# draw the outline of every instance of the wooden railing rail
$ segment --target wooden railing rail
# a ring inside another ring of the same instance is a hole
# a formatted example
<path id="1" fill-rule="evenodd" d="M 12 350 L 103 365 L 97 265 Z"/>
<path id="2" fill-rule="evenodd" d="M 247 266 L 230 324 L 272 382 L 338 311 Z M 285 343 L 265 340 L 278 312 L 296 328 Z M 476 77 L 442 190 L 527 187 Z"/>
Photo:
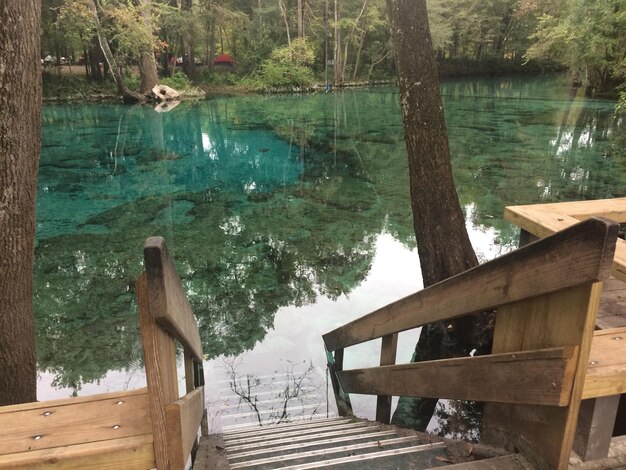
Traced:
<path id="1" fill-rule="evenodd" d="M 336 377 L 333 383 L 340 413 L 350 414 L 348 392 L 379 395 L 377 417 L 388 423 L 390 412 L 390 395 L 476 400 L 486 402 L 484 435 L 486 440 L 503 447 L 514 447 L 533 455 L 538 467 L 566 469 L 569 458 L 603 280 L 610 276 L 618 229 L 617 223 L 599 218 L 591 218 L 552 236 L 425 289 L 341 327 L 323 336 L 332 372 Z M 397 334 L 408 329 L 469 314 L 492 310 L 497 313 L 492 355 L 394 365 Z M 382 337 L 381 367 L 342 371 L 344 347 Z"/>
<path id="2" fill-rule="evenodd" d="M 565 230 L 539 243 L 531 244 L 401 299 L 323 335 L 327 350 L 332 351 L 439 321 L 443 321 L 478 312 L 491 310 L 495 307 L 546 294 L 577 285 L 606 279 L 610 272 L 614 251 L 617 225 L 594 217 L 589 223 L 580 224 L 575 228 Z"/>
<path id="3" fill-rule="evenodd" d="M 163 239 L 159 237 L 150 237 L 144 244 L 145 273 L 139 279 L 136 285 L 148 386 L 150 390 L 150 401 L 156 462 L 159 469 L 183 469 L 194 447 L 200 423 L 205 418 L 204 377 L 202 369 L 202 350 L 197 323 L 181 282 Z M 186 375 L 186 395 L 179 399 L 176 360 L 176 340 L 183 345 L 184 352 L 183 357 Z"/>

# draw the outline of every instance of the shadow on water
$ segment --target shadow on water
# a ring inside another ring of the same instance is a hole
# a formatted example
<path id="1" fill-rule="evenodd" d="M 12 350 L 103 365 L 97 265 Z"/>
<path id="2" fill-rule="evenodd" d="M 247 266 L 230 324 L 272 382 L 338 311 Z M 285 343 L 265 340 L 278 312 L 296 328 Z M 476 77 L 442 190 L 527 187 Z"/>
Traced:
<path id="1" fill-rule="evenodd" d="M 111 370 L 130 370 L 142 364 L 134 297 L 134 281 L 141 271 L 142 240 L 157 233 L 167 239 L 200 325 L 204 351 L 209 358 L 234 357 L 259 345 L 274 326 L 276 312 L 283 307 L 311 305 L 321 298 L 335 300 L 350 293 L 369 276 L 376 250 L 376 237 L 387 232 L 410 250 L 414 245 L 402 127 L 396 90 L 386 88 L 319 95 L 223 98 L 182 104 L 168 114 L 159 114 L 148 108 L 105 105 L 45 107 L 43 118 L 44 130 L 38 200 L 38 229 L 35 268 L 35 302 L 40 370 L 53 374 L 53 385 L 78 390 L 85 384 L 99 381 Z M 458 80 L 444 84 L 443 92 L 458 192 L 470 224 L 487 237 L 487 244 L 509 249 L 516 244 L 517 230 L 501 219 L 505 205 L 624 196 L 625 190 L 622 120 L 613 116 L 613 102 L 585 100 L 570 93 L 557 79 Z"/>

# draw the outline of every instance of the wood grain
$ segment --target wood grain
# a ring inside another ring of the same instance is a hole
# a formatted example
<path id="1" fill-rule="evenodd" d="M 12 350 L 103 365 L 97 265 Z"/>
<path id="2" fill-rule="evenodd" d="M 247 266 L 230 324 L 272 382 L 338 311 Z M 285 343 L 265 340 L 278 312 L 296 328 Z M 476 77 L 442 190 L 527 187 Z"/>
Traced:
<path id="1" fill-rule="evenodd" d="M 602 397 L 626 393 L 626 328 L 616 328 L 614 329 L 596 331 L 593 338 L 584 385 L 582 396 L 583 399 Z"/>
<path id="2" fill-rule="evenodd" d="M 593 333 L 602 287 L 602 283 L 588 283 L 567 290 L 505 306 L 498 309 L 494 334 L 493 353 L 499 353 L 549 347 L 563 347 L 575 345 L 579 346 L 578 359 L 569 405 L 564 407 L 516 405 L 489 403 L 485 404 L 483 438 L 483 443 L 521 451 L 539 469 L 566 469 L 571 451 Z"/>
<path id="3" fill-rule="evenodd" d="M 392 334 L 382 338 L 381 345 L 381 350 L 380 365 L 383 366 L 394 365 L 396 361 L 398 334 Z M 377 398 L 376 417 L 376 421 L 380 422 L 384 424 L 389 424 L 391 420 L 391 415 L 392 397 L 389 395 L 379 395 Z"/>
<path id="4" fill-rule="evenodd" d="M 0 415 L 0 455 L 79 444 L 146 434 L 151 432 L 148 395 L 144 388 L 140 393 L 97 395 L 79 401 L 70 399 L 48 403 L 38 403 L 2 408 Z"/>
<path id="5" fill-rule="evenodd" d="M 136 293 L 140 317 L 141 335 L 149 394 L 150 410 L 156 462 L 159 469 L 169 469 L 169 463 L 170 459 L 168 451 L 165 410 L 166 406 L 178 399 L 178 392 L 175 343 L 173 339 L 167 332 L 162 330 L 150 313 L 151 306 L 148 297 L 148 289 L 146 273 L 143 273 L 136 283 Z"/>
<path id="6" fill-rule="evenodd" d="M 99 470 L 148 470 L 156 467 L 154 455 L 152 435 L 142 435 L 85 444 L 79 444 L 54 448 L 15 453 L 0 456 L 0 469 L 13 470 L 82 470 L 90 468 L 95 468 Z"/>
<path id="7" fill-rule="evenodd" d="M 166 408 L 166 417 L 167 423 L 168 443 L 170 447 L 171 468 L 174 470 L 178 469 L 183 470 L 197 437 L 204 412 L 204 387 L 199 387 L 184 397 L 170 404 Z"/>
<path id="8" fill-rule="evenodd" d="M 613 259 L 618 225 L 602 219 L 592 218 L 544 239 L 427 288 L 384 307 L 328 333 L 323 336 L 327 350 L 331 351 L 423 325 L 472 313 L 488 310 L 529 297 L 539 296 L 584 283 L 608 278 Z"/>
<path id="9" fill-rule="evenodd" d="M 149 237 L 144 244 L 144 259 L 148 285 L 150 312 L 154 319 L 175 338 L 183 344 L 193 355 L 196 361 L 202 362 L 202 348 L 196 320 L 172 260 L 162 237 Z"/>
<path id="10" fill-rule="evenodd" d="M 566 347 L 506 354 L 440 360 L 364 369 L 357 369 L 339 372 L 338 376 L 343 389 L 350 393 L 437 398 L 563 406 L 569 403 L 571 390 L 576 363 L 577 347 Z"/>

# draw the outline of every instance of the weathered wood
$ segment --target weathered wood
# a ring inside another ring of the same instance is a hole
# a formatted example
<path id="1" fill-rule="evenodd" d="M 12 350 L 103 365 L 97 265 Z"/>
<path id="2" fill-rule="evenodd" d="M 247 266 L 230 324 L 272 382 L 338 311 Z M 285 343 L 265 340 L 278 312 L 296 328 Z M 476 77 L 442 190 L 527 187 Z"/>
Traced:
<path id="1" fill-rule="evenodd" d="M 394 365 L 396 361 L 398 334 L 392 334 L 382 338 L 380 364 L 382 366 Z M 376 417 L 376 421 L 386 424 L 389 424 L 391 420 L 391 415 L 392 397 L 389 395 L 379 395 L 377 398 Z"/>
<path id="2" fill-rule="evenodd" d="M 626 328 L 617 328 L 608 330 L 599 330 L 594 333 L 582 395 L 583 399 L 618 395 L 626 392 Z"/>
<path id="3" fill-rule="evenodd" d="M 349 393 L 424 397 L 528 404 L 565 406 L 569 403 L 574 371 L 576 367 L 577 347 L 566 347 L 523 352 L 440 360 L 364 369 L 357 369 L 339 372 L 338 376 L 343 389 Z"/>
<path id="4" fill-rule="evenodd" d="M 0 456 L 0 469 L 13 470 L 81 470 L 91 468 L 101 470 L 128 470 L 132 469 L 143 470 L 155 468 L 155 464 L 152 436 L 148 434 L 117 439 L 106 440 L 97 442 L 15 453 Z"/>
<path id="5" fill-rule="evenodd" d="M 183 469 L 196 441 L 203 416 L 204 408 L 204 388 L 200 387 L 176 401 L 167 405 L 166 410 L 167 432 L 169 451 L 172 469 Z"/>
<path id="6" fill-rule="evenodd" d="M 151 418 L 156 462 L 159 469 L 169 469 L 170 457 L 168 453 L 165 410 L 166 405 L 178 399 L 178 392 L 175 343 L 168 333 L 160 328 L 150 312 L 151 307 L 148 297 L 148 286 L 146 273 L 143 273 L 136 283 L 136 291 L 138 307 L 140 317 L 141 335 L 144 353 L 144 359 L 149 393 Z"/>
<path id="7" fill-rule="evenodd" d="M 69 399 L 65 400 L 58 400 L 53 403 L 34 403 L 0 408 L 0 455 L 66 446 L 147 434 L 151 433 L 148 396 L 146 389 L 142 389 L 135 393 L 96 395 L 80 400 Z"/>
<path id="8" fill-rule="evenodd" d="M 339 416 L 353 416 L 352 408 L 349 396 L 343 391 L 337 375 L 343 368 L 344 349 L 337 349 L 334 353 L 327 351 L 327 366 L 332 385 Z"/>
<path id="9" fill-rule="evenodd" d="M 573 447 L 573 449 L 584 461 L 600 459 L 608 457 L 611 441 L 613 428 L 617 412 L 620 396 L 612 396 L 595 399 L 583 400 L 580 407 Z"/>
<path id="10" fill-rule="evenodd" d="M 162 237 L 149 237 L 144 244 L 144 256 L 148 287 L 150 312 L 156 321 L 187 348 L 198 362 L 202 362 L 202 348 L 196 320 L 193 313 L 172 260 Z"/>
<path id="11" fill-rule="evenodd" d="M 612 264 L 618 225 L 604 219 L 592 218 L 575 226 L 458 275 L 388 305 L 341 327 L 323 336 L 327 350 L 331 351 L 423 325 L 493 308 L 530 297 L 543 295 L 562 289 L 592 281 L 607 279 Z"/>
<path id="12" fill-rule="evenodd" d="M 483 437 L 483 443 L 521 451 L 539 469 L 566 469 L 571 451 L 592 338 L 596 315 L 602 288 L 602 283 L 589 283 L 542 297 L 504 306 L 498 309 L 494 334 L 493 352 L 498 353 L 552 347 L 579 346 L 578 361 L 569 405 L 564 407 L 516 405 L 489 403 L 485 405 Z M 575 273 L 565 271 L 563 274 L 575 277 Z"/>

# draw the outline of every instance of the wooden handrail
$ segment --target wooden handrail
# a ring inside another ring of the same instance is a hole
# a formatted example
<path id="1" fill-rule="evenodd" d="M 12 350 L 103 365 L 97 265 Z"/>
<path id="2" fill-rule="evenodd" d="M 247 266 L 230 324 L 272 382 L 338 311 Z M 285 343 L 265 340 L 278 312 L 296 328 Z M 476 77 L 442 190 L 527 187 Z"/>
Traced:
<path id="1" fill-rule="evenodd" d="M 324 335 L 323 338 L 328 351 L 333 351 L 374 339 L 432 323 L 451 319 L 476 312 L 485 311 L 524 299 L 543 295 L 573 286 L 607 279 L 613 262 L 615 242 L 607 243 L 609 239 L 615 240 L 619 226 L 613 222 L 599 218 L 591 218 L 541 241 L 527 246 L 441 282 L 386 306 Z"/>
<path id="2" fill-rule="evenodd" d="M 348 392 L 378 395 L 377 417 L 389 422 L 391 395 L 473 400 L 486 402 L 483 429 L 484 441 L 500 447 L 516 447 L 539 468 L 567 469 L 578 414 L 603 281 L 610 276 L 619 225 L 603 218 L 590 218 L 548 237 L 393 303 L 324 335 L 332 381 L 340 414 L 351 412 Z M 426 324 L 491 310 L 496 314 L 492 355 L 393 365 L 397 333 Z M 342 371 L 342 360 L 345 347 L 382 337 L 381 367 Z M 599 386 L 612 388 L 619 385 L 604 380 Z"/>
<path id="3" fill-rule="evenodd" d="M 163 237 L 149 237 L 144 244 L 144 251 L 145 267 L 147 275 L 150 308 L 150 312 L 154 319 L 176 339 L 180 342 L 190 351 L 197 362 L 202 363 L 202 349 L 196 321 L 192 310 L 164 241 Z"/>
<path id="4" fill-rule="evenodd" d="M 372 395 L 419 397 L 542 405 L 565 406 L 569 403 L 572 388 L 573 372 L 576 366 L 578 347 L 564 347 L 520 352 L 429 361 L 389 366 L 350 370 L 338 372 L 339 379 L 345 392 Z"/>

